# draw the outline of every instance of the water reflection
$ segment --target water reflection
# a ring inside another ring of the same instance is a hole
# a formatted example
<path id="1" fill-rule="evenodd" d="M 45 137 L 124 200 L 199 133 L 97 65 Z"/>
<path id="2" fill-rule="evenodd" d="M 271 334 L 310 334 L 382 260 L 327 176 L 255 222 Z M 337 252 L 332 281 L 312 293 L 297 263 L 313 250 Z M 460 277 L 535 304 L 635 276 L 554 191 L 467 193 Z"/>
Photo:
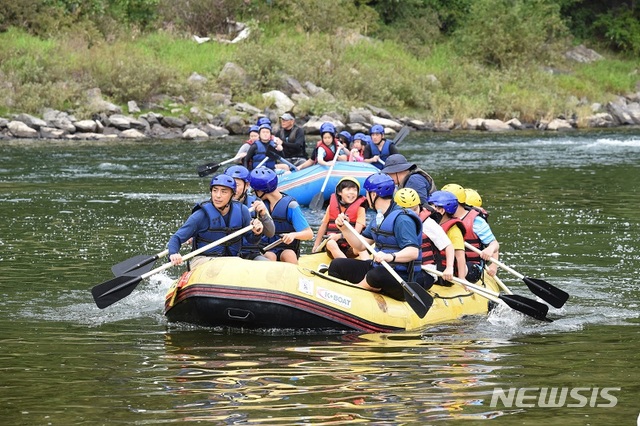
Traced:
<path id="1" fill-rule="evenodd" d="M 166 336 L 166 362 L 180 366 L 165 388 L 182 396 L 185 401 L 172 410 L 189 409 L 191 419 L 214 421 L 283 424 L 300 423 L 300 419 L 307 421 L 328 421 L 356 423 L 366 421 L 395 423 L 463 418 L 490 418 L 500 414 L 481 405 L 498 370 L 500 354 L 493 349 L 510 343 L 492 339 L 476 339 L 463 333 L 459 327 L 447 326 L 422 334 L 348 334 L 334 340 L 321 336 L 298 336 L 293 341 L 287 338 L 273 339 L 254 336 L 249 339 L 230 338 L 212 332 L 198 331 L 171 333 Z M 238 411 L 244 413 L 241 419 L 235 416 Z"/>

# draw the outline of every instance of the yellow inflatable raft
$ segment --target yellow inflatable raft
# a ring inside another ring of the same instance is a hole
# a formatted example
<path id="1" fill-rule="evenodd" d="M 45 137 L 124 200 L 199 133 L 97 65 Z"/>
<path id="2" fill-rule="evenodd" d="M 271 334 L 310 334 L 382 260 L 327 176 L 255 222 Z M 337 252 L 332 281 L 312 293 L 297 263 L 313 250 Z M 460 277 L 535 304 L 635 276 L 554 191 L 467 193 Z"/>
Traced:
<path id="1" fill-rule="evenodd" d="M 323 253 L 301 256 L 299 266 L 283 262 L 251 261 L 233 257 L 216 258 L 185 274 L 171 286 L 166 296 L 165 314 L 170 322 L 183 322 L 206 326 L 256 330 L 269 330 L 278 329 L 330 331 L 354 330 L 366 332 L 391 332 L 401 330 L 416 330 L 429 325 L 453 320 L 467 315 L 486 314 L 489 308 L 488 300 L 457 285 L 449 287 L 435 285 L 429 291 L 435 300 L 424 318 L 419 318 L 407 303 L 365 290 L 315 271 L 321 263 L 329 263 L 329 258 Z M 484 281 L 477 284 L 498 292 L 497 284 L 486 275 Z"/>

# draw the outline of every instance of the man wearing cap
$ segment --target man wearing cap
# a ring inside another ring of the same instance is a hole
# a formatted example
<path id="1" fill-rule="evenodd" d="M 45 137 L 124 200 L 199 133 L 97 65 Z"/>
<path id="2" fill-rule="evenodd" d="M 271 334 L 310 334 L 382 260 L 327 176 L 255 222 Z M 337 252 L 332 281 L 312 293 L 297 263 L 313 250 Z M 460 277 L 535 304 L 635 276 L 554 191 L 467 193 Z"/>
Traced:
<path id="1" fill-rule="evenodd" d="M 392 154 L 387 159 L 384 167 L 381 171 L 392 178 L 399 189 L 404 188 L 412 188 L 417 192 L 420 198 L 421 205 L 428 206 L 428 198 L 430 194 L 436 190 L 436 186 L 431 176 L 426 172 L 418 167 L 414 164 L 408 162 L 403 154 Z"/>
<path id="2" fill-rule="evenodd" d="M 308 158 L 306 150 L 306 144 L 304 131 L 302 128 L 295 124 L 295 117 L 292 112 L 289 111 L 280 116 L 280 127 L 275 131 L 274 136 L 282 141 L 283 153 L 284 158 L 291 159 L 294 164 L 300 159 L 304 160 Z"/>

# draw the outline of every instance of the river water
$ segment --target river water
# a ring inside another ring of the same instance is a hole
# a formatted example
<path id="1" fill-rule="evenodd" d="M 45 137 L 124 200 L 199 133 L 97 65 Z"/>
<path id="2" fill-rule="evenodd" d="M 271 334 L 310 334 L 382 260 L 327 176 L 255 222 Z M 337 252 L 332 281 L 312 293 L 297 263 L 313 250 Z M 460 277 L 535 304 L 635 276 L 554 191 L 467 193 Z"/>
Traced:
<path id="1" fill-rule="evenodd" d="M 188 215 L 191 205 L 205 197 L 209 181 L 196 176 L 195 166 L 232 157 L 241 140 L 211 141 L 83 142 L 0 141 L 0 291 L 0 419 L 6 425 L 133 424 L 343 424 L 347 423 L 408 424 L 450 423 L 461 418 L 468 424 L 539 424 L 585 425 L 635 424 L 640 412 L 639 287 L 640 130 L 586 132 L 582 133 L 516 133 L 505 135 L 466 133 L 410 135 L 399 148 L 408 158 L 431 173 L 439 186 L 452 182 L 477 189 L 483 196 L 492 227 L 501 243 L 502 261 L 525 275 L 543 279 L 572 294 L 564 308 L 549 310 L 554 323 L 541 323 L 502 308 L 485 317 L 466 318 L 412 333 L 372 334 L 296 335 L 277 333 L 239 334 L 166 323 L 162 313 L 164 293 L 181 271 L 174 267 L 141 283 L 130 296 L 102 311 L 95 307 L 89 289 L 111 278 L 110 266 L 135 255 L 157 253 Z M 501 276 L 516 294 L 533 297 L 521 281 L 502 271 Z M 322 218 L 306 211 L 314 230 Z"/>

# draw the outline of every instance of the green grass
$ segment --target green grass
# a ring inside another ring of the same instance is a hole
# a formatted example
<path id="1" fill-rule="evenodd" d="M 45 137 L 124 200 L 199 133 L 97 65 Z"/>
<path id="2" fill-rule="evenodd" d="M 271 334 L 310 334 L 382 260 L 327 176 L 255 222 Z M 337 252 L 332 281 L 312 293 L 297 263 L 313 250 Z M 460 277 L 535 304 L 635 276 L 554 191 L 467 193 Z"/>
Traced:
<path id="1" fill-rule="evenodd" d="M 588 64 L 561 63 L 556 66 L 569 72 L 554 76 L 536 64 L 524 68 L 498 69 L 482 65 L 468 56 L 462 57 L 449 40 L 433 46 L 425 58 L 417 58 L 397 42 L 376 40 L 355 42 L 351 37 L 304 33 L 290 27 L 274 25 L 257 32 L 248 40 L 234 45 L 210 42 L 199 45 L 191 40 L 161 32 L 109 43 L 92 43 L 80 34 L 66 38 L 42 40 L 15 29 L 0 34 L 0 114 L 24 112 L 39 114 L 46 107 L 71 111 L 81 118 L 92 113 L 81 108 L 86 89 L 99 87 L 106 98 L 121 105 L 132 99 L 141 104 L 157 95 L 182 95 L 190 105 L 210 107 L 207 94 L 231 90 L 235 102 L 251 102 L 261 108 L 267 106 L 260 93 L 279 88 L 284 75 L 292 76 L 302 83 L 309 81 L 327 90 L 337 98 L 335 102 L 314 99 L 296 106 L 299 113 L 321 114 L 330 111 L 346 112 L 351 107 L 368 103 L 389 109 L 392 113 L 436 121 L 453 119 L 459 124 L 466 118 L 478 117 L 508 119 L 514 117 L 530 122 L 563 114 L 586 113 L 585 109 L 576 105 L 575 98 L 591 103 L 608 101 L 612 96 L 636 91 L 638 61 L 615 58 Z M 217 77 L 226 62 L 234 62 L 245 69 L 249 78 L 241 82 L 219 82 Z M 194 71 L 210 80 L 204 86 L 192 87 L 186 81 Z"/>

